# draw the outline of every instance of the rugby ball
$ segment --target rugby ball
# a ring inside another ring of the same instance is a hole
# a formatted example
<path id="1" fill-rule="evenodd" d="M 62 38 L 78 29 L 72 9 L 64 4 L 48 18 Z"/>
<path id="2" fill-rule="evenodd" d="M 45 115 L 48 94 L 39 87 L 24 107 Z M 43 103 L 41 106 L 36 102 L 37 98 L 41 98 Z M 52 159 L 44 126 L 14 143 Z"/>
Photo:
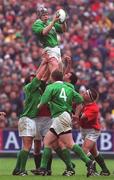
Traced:
<path id="1" fill-rule="evenodd" d="M 57 16 L 59 16 L 59 20 L 61 24 L 62 23 L 66 20 L 66 13 L 63 9 L 59 9 L 56 13 Z"/>

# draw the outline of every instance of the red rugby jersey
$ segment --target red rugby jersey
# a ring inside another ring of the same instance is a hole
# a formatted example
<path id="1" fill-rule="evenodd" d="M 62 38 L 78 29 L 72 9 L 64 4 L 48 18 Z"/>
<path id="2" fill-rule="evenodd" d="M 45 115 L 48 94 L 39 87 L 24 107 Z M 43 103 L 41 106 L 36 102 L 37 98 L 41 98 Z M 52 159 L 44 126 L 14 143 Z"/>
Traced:
<path id="1" fill-rule="evenodd" d="M 79 123 L 81 127 L 85 129 L 89 129 L 94 128 L 92 129 L 100 130 L 101 126 L 100 124 L 99 109 L 98 105 L 95 103 L 92 103 L 85 105 L 82 111 L 82 113 L 84 113 L 87 119 L 80 119 L 80 122 Z"/>

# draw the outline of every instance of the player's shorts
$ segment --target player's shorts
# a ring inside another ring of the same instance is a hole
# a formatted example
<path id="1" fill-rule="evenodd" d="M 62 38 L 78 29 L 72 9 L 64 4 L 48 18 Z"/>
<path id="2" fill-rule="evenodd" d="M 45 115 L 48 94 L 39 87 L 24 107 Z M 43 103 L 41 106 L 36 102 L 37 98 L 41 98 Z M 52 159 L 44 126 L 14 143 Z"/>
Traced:
<path id="1" fill-rule="evenodd" d="M 82 134 L 82 138 L 83 140 L 88 139 L 94 142 L 96 142 L 98 138 L 100 135 L 100 131 L 93 129 L 86 129 L 80 128 L 81 134 Z"/>
<path id="2" fill-rule="evenodd" d="M 53 47 L 52 49 L 52 47 L 48 47 L 44 48 L 44 52 L 48 53 L 49 57 L 49 58 L 53 57 L 57 59 L 58 63 L 61 63 L 62 59 L 61 61 L 61 55 L 60 48 L 57 46 Z"/>
<path id="3" fill-rule="evenodd" d="M 20 137 L 25 136 L 35 137 L 36 135 L 36 124 L 34 120 L 27 117 L 21 117 L 19 120 L 18 124 L 18 128 L 19 134 Z"/>
<path id="4" fill-rule="evenodd" d="M 51 127 L 49 128 L 53 128 L 57 135 L 58 135 L 65 132 L 70 131 L 72 129 L 71 124 L 72 124 L 71 121 L 72 121 L 69 113 L 65 111 L 66 112 L 64 112 L 60 115 L 58 117 L 52 118 L 53 121 Z"/>
<path id="5" fill-rule="evenodd" d="M 50 128 L 50 127 L 52 124 L 52 119 L 51 118 L 47 116 L 45 118 L 44 116 L 42 117 L 43 116 L 35 118 L 36 128 L 36 135 L 34 139 L 38 140 L 42 140 L 43 138 L 43 136 L 44 138 L 46 134 Z"/>

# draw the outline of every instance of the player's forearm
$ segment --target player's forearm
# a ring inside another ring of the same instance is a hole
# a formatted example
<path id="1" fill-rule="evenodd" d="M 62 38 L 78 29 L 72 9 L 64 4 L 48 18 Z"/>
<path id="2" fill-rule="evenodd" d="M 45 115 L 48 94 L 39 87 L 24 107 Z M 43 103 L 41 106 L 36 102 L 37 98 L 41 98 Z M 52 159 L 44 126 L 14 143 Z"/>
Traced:
<path id="1" fill-rule="evenodd" d="M 75 115 L 77 117 L 79 117 L 83 108 L 83 104 L 78 105 L 76 106 Z"/>
<path id="2" fill-rule="evenodd" d="M 48 26 L 43 29 L 42 33 L 43 35 L 47 35 L 54 25 L 54 23 L 56 22 L 52 21 L 51 22 Z"/>
<path id="3" fill-rule="evenodd" d="M 62 31 L 65 32 L 67 31 L 67 25 L 65 21 L 63 24 L 61 24 Z"/>
<path id="4" fill-rule="evenodd" d="M 64 70 L 64 74 L 69 74 L 67 73 L 71 72 L 71 62 L 68 62 L 66 68 Z"/>

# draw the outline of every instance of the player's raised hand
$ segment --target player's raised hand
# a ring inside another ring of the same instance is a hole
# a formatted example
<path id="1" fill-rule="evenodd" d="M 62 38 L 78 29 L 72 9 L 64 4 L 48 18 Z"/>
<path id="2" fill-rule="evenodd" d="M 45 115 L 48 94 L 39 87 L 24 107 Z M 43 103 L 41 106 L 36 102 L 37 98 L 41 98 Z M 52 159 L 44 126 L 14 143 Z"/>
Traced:
<path id="1" fill-rule="evenodd" d="M 56 13 L 53 17 L 53 20 L 52 20 L 55 24 L 55 22 L 59 21 L 59 17 L 60 15 Z"/>
<path id="2" fill-rule="evenodd" d="M 64 55 L 63 57 L 63 61 L 67 61 L 68 63 L 71 62 L 71 57 L 67 55 Z"/>

